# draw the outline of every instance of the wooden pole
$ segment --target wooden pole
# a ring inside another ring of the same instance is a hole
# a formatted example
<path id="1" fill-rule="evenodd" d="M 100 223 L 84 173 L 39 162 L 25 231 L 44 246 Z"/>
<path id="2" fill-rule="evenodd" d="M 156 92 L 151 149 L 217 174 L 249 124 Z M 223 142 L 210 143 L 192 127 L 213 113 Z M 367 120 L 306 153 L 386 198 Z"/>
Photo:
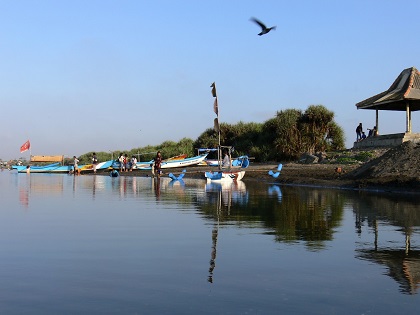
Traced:
<path id="1" fill-rule="evenodd" d="M 410 108 L 408 100 L 406 103 L 406 133 L 411 133 L 411 115 Z"/>

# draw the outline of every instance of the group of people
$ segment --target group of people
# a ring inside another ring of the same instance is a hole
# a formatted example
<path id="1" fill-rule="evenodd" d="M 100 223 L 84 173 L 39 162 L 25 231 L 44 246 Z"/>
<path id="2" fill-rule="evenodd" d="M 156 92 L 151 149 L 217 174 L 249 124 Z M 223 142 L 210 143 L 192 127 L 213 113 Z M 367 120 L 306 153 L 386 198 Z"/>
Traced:
<path id="1" fill-rule="evenodd" d="M 137 158 L 133 154 L 130 160 L 127 154 L 120 153 L 120 154 L 117 160 L 120 164 L 120 169 L 119 167 L 120 172 L 126 172 L 131 171 L 136 168 Z M 157 174 L 158 176 L 161 174 L 161 170 L 162 156 L 160 151 L 158 151 L 152 165 L 152 170 L 153 174 Z M 73 156 L 73 174 L 76 175 L 80 174 L 80 170 L 78 165 L 80 161 L 76 156 Z M 93 172 L 96 173 L 96 168 L 98 164 L 98 159 L 96 154 L 94 151 L 92 158 Z"/>
<path id="2" fill-rule="evenodd" d="M 78 166 L 78 163 L 81 161 L 75 156 L 73 156 L 73 173 L 74 175 L 78 175 L 80 174 L 80 170 Z M 92 165 L 93 171 L 96 175 L 96 170 L 98 162 L 98 159 L 96 153 L 94 152 L 91 159 L 92 161 Z"/>
<path id="3" fill-rule="evenodd" d="M 136 155 L 132 155 L 131 159 L 129 159 L 127 154 L 120 153 L 118 160 L 120 163 L 120 172 L 126 172 L 131 171 L 136 167 L 137 159 L 135 156 Z"/>
<path id="4" fill-rule="evenodd" d="M 368 128 L 367 130 L 369 131 L 367 137 L 363 130 L 362 122 L 361 124 L 360 122 L 356 129 L 356 142 L 361 141 L 367 138 L 368 137 L 375 136 L 379 135 L 378 134 L 377 127 L 375 126 L 371 129 Z"/>
<path id="5" fill-rule="evenodd" d="M 131 171 L 136 168 L 137 160 L 137 158 L 133 154 L 130 160 L 127 154 L 123 155 L 125 154 L 120 153 L 118 160 L 120 163 L 120 172 L 126 171 L 125 172 Z M 152 171 L 153 175 L 156 174 L 159 176 L 161 174 L 161 170 L 162 156 L 160 151 L 158 151 L 152 165 Z"/>

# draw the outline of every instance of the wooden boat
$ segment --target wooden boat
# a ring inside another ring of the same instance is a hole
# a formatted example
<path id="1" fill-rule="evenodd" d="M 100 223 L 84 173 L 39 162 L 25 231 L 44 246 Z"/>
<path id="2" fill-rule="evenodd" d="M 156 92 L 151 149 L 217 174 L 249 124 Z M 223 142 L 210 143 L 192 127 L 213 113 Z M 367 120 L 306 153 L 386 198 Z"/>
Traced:
<path id="1" fill-rule="evenodd" d="M 101 162 L 96 165 L 96 171 L 101 170 L 107 169 L 111 167 L 114 161 L 112 160 L 108 160 L 110 161 Z M 85 164 L 87 165 L 83 165 L 79 166 L 79 168 L 82 173 L 93 172 L 93 164 Z"/>
<path id="2" fill-rule="evenodd" d="M 61 165 L 61 163 L 54 163 L 49 165 L 41 166 L 30 166 L 30 173 L 71 173 L 74 169 L 74 165 Z M 98 170 L 107 169 L 112 165 L 113 161 L 107 161 L 98 163 L 96 168 L 98 172 Z M 79 168 L 82 173 L 93 171 L 93 164 L 88 164 L 86 165 L 80 165 Z M 17 169 L 18 173 L 27 173 L 27 166 L 14 166 L 15 169 Z"/>
<path id="3" fill-rule="evenodd" d="M 178 160 L 182 160 L 186 158 L 187 158 L 187 154 L 180 154 L 182 155 L 178 155 L 170 158 L 165 161 Z"/>
<path id="4" fill-rule="evenodd" d="M 73 166 L 71 165 L 64 165 L 64 166 L 59 163 L 57 164 L 59 165 L 50 166 L 52 165 L 42 166 L 30 166 L 29 171 L 31 173 L 68 173 L 73 170 Z M 17 169 L 18 173 L 26 173 L 27 171 L 27 166 L 19 166 Z"/>
<path id="5" fill-rule="evenodd" d="M 217 98 L 215 82 L 211 85 L 212 89 L 212 94 L 215 99 L 214 104 L 214 110 L 217 116 L 214 120 L 214 128 L 218 134 L 218 146 L 216 150 L 218 155 L 217 165 L 218 167 L 218 171 L 207 171 L 204 175 L 207 181 L 215 181 L 219 182 L 230 181 L 241 181 L 245 174 L 245 171 L 242 169 L 249 166 L 249 158 L 244 156 L 237 160 L 234 165 L 231 158 L 231 154 L 233 150 L 232 146 L 220 146 L 221 133 L 219 125 L 218 103 Z M 222 167 L 222 160 L 221 156 L 222 150 L 227 151 L 229 158 L 230 162 L 230 166 L 225 168 Z"/>
<path id="6" fill-rule="evenodd" d="M 161 169 L 175 168 L 182 167 L 193 166 L 197 165 L 203 161 L 204 161 L 208 154 L 209 153 L 205 153 L 200 155 L 188 158 L 180 159 L 170 159 L 162 161 L 161 165 Z M 152 166 L 154 161 L 152 159 L 151 161 L 146 164 L 148 165 L 145 165 L 141 162 L 137 164 L 137 169 L 144 170 L 150 170 Z"/>
<path id="7" fill-rule="evenodd" d="M 184 156 L 183 154 L 179 156 L 170 158 L 162 161 L 161 165 L 161 169 L 176 168 L 181 167 L 194 166 L 204 161 L 208 154 L 209 153 L 205 153 L 197 156 L 186 158 L 188 157 L 180 158 Z M 154 160 L 152 160 L 145 162 L 137 162 L 134 169 L 143 170 L 151 170 Z M 120 168 L 120 162 L 115 160 L 112 166 L 115 170 Z"/>
<path id="8" fill-rule="evenodd" d="M 209 181 L 215 182 L 240 181 L 244 177 L 245 173 L 245 171 L 241 170 L 222 170 L 220 171 L 214 171 L 205 172 L 205 178 Z"/>
<path id="9" fill-rule="evenodd" d="M 236 167 L 247 168 L 249 165 L 249 157 L 246 155 L 235 158 L 235 159 L 232 160 L 232 166 Z M 206 159 L 205 161 L 207 166 L 219 166 L 219 161 L 217 160 L 212 160 Z"/>
<path id="10" fill-rule="evenodd" d="M 42 166 L 31 166 L 31 170 L 32 168 L 35 172 L 35 170 L 43 168 L 52 167 L 60 166 L 61 165 L 58 161 L 57 163 L 54 163 Z M 19 172 L 24 170 L 26 173 L 27 166 L 21 165 L 12 165 L 12 169 L 16 169 Z"/>

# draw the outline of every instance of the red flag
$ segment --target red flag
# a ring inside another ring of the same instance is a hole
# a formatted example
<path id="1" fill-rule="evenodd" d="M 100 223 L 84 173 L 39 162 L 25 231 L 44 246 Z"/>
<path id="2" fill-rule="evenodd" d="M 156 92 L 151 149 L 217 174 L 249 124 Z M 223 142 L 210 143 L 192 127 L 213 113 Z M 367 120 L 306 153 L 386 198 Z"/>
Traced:
<path id="1" fill-rule="evenodd" d="M 30 149 L 30 142 L 29 140 L 25 142 L 20 148 L 20 153 L 22 153 Z"/>
<path id="2" fill-rule="evenodd" d="M 216 94 L 216 88 L 215 83 L 214 81 L 211 85 L 212 89 L 212 96 L 214 97 L 218 96 Z"/>
<path id="3" fill-rule="evenodd" d="M 214 111 L 216 114 L 217 116 L 218 114 L 218 105 L 217 98 L 215 98 L 214 105 Z"/>

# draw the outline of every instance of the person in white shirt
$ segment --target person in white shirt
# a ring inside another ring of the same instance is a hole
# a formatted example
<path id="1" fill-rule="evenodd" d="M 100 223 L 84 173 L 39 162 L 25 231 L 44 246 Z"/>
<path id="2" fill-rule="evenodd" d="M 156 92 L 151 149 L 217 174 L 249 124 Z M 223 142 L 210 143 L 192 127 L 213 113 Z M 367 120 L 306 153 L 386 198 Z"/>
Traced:
<path id="1" fill-rule="evenodd" d="M 227 152 L 225 152 L 225 155 L 222 162 L 222 167 L 230 167 L 231 165 L 230 158 Z"/>
<path id="2" fill-rule="evenodd" d="M 137 160 L 135 156 L 133 155 L 130 162 L 131 162 L 130 169 L 131 172 L 135 167 L 136 169 L 136 166 Z"/>

